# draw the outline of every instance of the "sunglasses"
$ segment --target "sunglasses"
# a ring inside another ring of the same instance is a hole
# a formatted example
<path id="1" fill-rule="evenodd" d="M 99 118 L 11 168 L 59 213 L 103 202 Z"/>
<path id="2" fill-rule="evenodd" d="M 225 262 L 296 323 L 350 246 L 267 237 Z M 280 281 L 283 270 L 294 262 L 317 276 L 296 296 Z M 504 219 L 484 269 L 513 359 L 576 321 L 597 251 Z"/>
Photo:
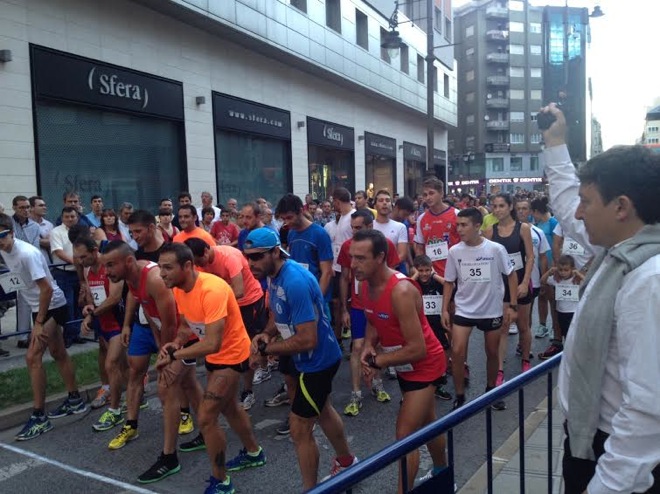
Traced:
<path id="1" fill-rule="evenodd" d="M 2 230 L 4 231 L 0 231 L 0 239 L 7 237 L 11 232 L 11 230 Z"/>
<path id="2" fill-rule="evenodd" d="M 263 259 L 267 253 L 271 252 L 272 249 L 267 251 L 252 253 L 243 253 L 247 260 L 254 261 L 254 262 L 259 261 Z"/>

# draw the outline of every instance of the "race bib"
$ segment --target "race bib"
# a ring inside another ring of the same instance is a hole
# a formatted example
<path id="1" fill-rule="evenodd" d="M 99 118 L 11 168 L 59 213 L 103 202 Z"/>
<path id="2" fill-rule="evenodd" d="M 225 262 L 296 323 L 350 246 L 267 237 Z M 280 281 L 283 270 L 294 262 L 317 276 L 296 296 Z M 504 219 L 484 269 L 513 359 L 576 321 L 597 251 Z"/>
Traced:
<path id="1" fill-rule="evenodd" d="M 146 316 L 143 308 L 142 305 L 140 305 L 138 311 L 138 313 L 139 323 L 143 325 L 148 325 L 149 323 Z"/>
<path id="2" fill-rule="evenodd" d="M 577 285 L 565 283 L 558 283 L 555 288 L 555 301 L 562 301 L 579 302 L 579 286 Z"/>
<path id="3" fill-rule="evenodd" d="M 332 247 L 333 251 L 333 255 L 334 259 L 337 259 L 340 251 L 341 245 L 339 245 L 333 244 Z"/>
<path id="4" fill-rule="evenodd" d="M 524 267 L 522 260 L 522 256 L 520 252 L 517 252 L 512 254 L 508 254 L 509 256 L 509 265 L 516 271 L 523 269 Z"/>
<path id="5" fill-rule="evenodd" d="M 91 286 L 90 289 L 94 305 L 96 307 L 100 306 L 107 298 L 105 287 L 102 285 L 98 286 Z"/>
<path id="6" fill-rule="evenodd" d="M 205 333 L 205 324 L 203 323 L 195 323 L 188 321 L 189 326 L 192 330 L 198 337 L 203 338 Z"/>
<path id="7" fill-rule="evenodd" d="M 488 261 L 477 261 L 475 262 L 464 262 L 460 264 L 461 278 L 463 282 L 485 283 L 491 281 L 491 263 Z"/>
<path id="8" fill-rule="evenodd" d="M 6 294 L 19 291 L 25 289 L 26 285 L 19 274 L 9 272 L 4 274 L 0 275 L 0 285 L 3 289 Z"/>
<path id="9" fill-rule="evenodd" d="M 412 364 L 401 364 L 403 365 L 394 366 L 394 369 L 398 372 L 404 373 L 406 372 L 410 372 L 414 370 Z M 401 344 L 396 346 L 392 346 L 388 347 L 383 346 L 382 348 L 384 353 L 390 353 L 398 350 L 402 348 Z"/>
<path id="10" fill-rule="evenodd" d="M 442 306 L 443 300 L 442 296 L 438 294 L 439 295 L 423 295 L 423 300 L 424 314 L 428 316 L 431 315 L 441 315 Z"/>
<path id="11" fill-rule="evenodd" d="M 584 248 L 578 243 L 574 240 L 566 237 L 564 241 L 563 248 L 563 254 L 574 256 L 581 256 L 585 254 Z"/>
<path id="12" fill-rule="evenodd" d="M 359 295 L 359 281 L 356 279 L 354 279 L 354 293 L 357 295 Z"/>
<path id="13" fill-rule="evenodd" d="M 293 336 L 292 330 L 288 324 L 278 323 L 276 323 L 276 326 L 280 334 L 284 340 L 285 340 Z"/>
<path id="14" fill-rule="evenodd" d="M 426 245 L 425 251 L 427 256 L 433 261 L 438 261 L 447 259 L 448 255 L 448 244 L 445 240 L 440 242 L 430 243 Z"/>

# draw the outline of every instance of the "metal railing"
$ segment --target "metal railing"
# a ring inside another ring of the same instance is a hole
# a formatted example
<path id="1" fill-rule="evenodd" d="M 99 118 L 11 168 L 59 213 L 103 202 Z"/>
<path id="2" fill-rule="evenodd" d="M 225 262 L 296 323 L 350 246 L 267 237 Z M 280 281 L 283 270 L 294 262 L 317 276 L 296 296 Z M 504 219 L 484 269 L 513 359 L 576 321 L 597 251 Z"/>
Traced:
<path id="1" fill-rule="evenodd" d="M 432 478 L 410 491 L 406 487 L 406 480 L 403 481 L 404 493 L 447 493 L 454 492 L 454 458 L 453 429 L 468 419 L 484 411 L 486 416 L 486 455 L 488 493 L 493 494 L 493 477 L 492 404 L 510 394 L 518 392 L 518 423 L 520 475 L 520 493 L 525 494 L 525 479 L 524 388 L 529 384 L 547 375 L 547 388 L 548 456 L 547 460 L 548 474 L 547 481 L 548 493 L 552 493 L 553 477 L 552 453 L 553 389 L 553 372 L 559 365 L 561 358 L 559 354 L 459 408 L 431 424 L 392 444 L 325 482 L 308 491 L 308 494 L 325 494 L 343 492 L 348 492 L 359 483 L 397 461 L 401 462 L 401 471 L 406 473 L 406 455 L 416 450 L 439 435 L 447 433 L 448 455 L 448 467 L 443 474 Z"/>

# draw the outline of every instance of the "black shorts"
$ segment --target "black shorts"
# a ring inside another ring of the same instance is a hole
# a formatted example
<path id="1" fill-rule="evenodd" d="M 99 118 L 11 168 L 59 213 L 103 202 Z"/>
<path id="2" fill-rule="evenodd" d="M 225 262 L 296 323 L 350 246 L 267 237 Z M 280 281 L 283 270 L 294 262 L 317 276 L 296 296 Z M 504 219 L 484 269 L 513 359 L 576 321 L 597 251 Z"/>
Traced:
<path id="1" fill-rule="evenodd" d="M 332 282 L 332 299 L 339 299 L 340 297 L 341 274 L 341 272 L 334 271 L 334 275 L 331 284 Z"/>
<path id="2" fill-rule="evenodd" d="M 447 336 L 447 331 L 442 327 L 438 328 L 435 324 L 432 328 L 433 332 L 437 338 L 444 350 L 449 350 L 451 346 Z"/>
<path id="3" fill-rule="evenodd" d="M 453 324 L 466 327 L 476 327 L 483 332 L 487 332 L 499 330 L 501 328 L 503 321 L 503 317 L 501 316 L 496 318 L 476 319 L 468 318 L 458 315 L 454 315 Z"/>
<path id="4" fill-rule="evenodd" d="M 397 373 L 397 379 L 401 392 L 404 394 L 408 392 L 416 391 L 424 389 L 430 386 L 435 386 L 437 380 L 431 381 L 411 381 L 403 379 Z"/>
<path id="5" fill-rule="evenodd" d="M 564 338 L 566 338 L 567 334 L 573 318 L 574 313 L 565 313 L 557 311 L 557 318 L 561 333 Z"/>
<path id="6" fill-rule="evenodd" d="M 524 297 L 517 299 L 517 305 L 524 305 L 531 304 L 533 298 L 533 290 L 530 283 L 527 295 Z M 508 281 L 505 280 L 505 290 L 504 303 L 510 303 L 511 299 L 509 291 Z"/>
<path id="7" fill-rule="evenodd" d="M 532 300 L 538 298 L 539 294 L 540 294 L 541 288 L 539 287 L 537 288 L 533 288 L 531 294 L 532 292 Z"/>
<path id="8" fill-rule="evenodd" d="M 337 372 L 341 362 L 341 358 L 333 365 L 319 372 L 308 373 L 302 372 L 299 376 L 298 386 L 291 409 L 292 413 L 304 418 L 311 418 L 319 416 L 332 390 L 332 381 Z"/>
<path id="9" fill-rule="evenodd" d="M 288 355 L 281 355 L 279 358 L 278 369 L 281 374 L 296 377 L 300 374 L 295 366 L 294 361 L 292 356 Z"/>
<path id="10" fill-rule="evenodd" d="M 216 364 L 205 361 L 205 366 L 208 372 L 212 372 L 217 370 L 230 369 L 236 372 L 241 373 L 248 371 L 250 367 L 249 362 L 249 358 L 238 364 L 226 365 L 228 364 Z"/>
<path id="11" fill-rule="evenodd" d="M 254 303 L 239 307 L 243 322 L 250 338 L 253 339 L 258 334 L 262 332 L 268 321 L 268 311 L 265 302 L 265 296 L 263 296 Z"/>
<path id="12" fill-rule="evenodd" d="M 58 325 L 63 327 L 69 320 L 69 313 L 67 304 L 62 306 L 54 309 L 49 309 L 43 322 L 46 323 L 49 319 L 53 318 Z M 35 323 L 39 312 L 32 312 L 32 319 Z"/>

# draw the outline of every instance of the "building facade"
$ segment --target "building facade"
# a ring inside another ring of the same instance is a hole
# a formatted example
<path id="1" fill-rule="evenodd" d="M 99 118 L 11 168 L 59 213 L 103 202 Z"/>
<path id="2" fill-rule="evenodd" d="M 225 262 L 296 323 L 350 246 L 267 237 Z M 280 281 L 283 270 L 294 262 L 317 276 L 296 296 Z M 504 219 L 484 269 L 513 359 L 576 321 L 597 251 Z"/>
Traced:
<path id="1" fill-rule="evenodd" d="M 400 27 L 408 57 L 390 61 L 379 45 L 389 14 L 362 0 L 155 0 L 95 2 L 80 0 L 20 0 L 4 4 L 0 12 L 0 50 L 9 50 L 11 59 L 0 63 L 0 174 L 0 202 L 8 203 L 15 194 L 41 194 L 55 212 L 60 206 L 63 191 L 77 190 L 86 204 L 94 193 L 103 196 L 108 206 L 128 201 L 152 211 L 163 197 L 175 197 L 180 190 L 190 190 L 196 203 L 201 191 L 212 191 L 220 203 L 233 196 L 242 202 L 263 196 L 274 202 L 286 192 L 326 197 L 337 185 L 359 190 L 369 184 L 401 193 L 418 191 L 421 183 L 414 168 L 406 168 L 406 143 L 423 147 L 426 137 L 426 84 L 430 82 L 417 54 L 425 54 L 425 32 L 409 23 Z M 427 164 L 423 153 L 421 169 L 432 171 L 446 155 L 447 128 L 456 124 L 456 84 L 454 72 L 437 62 L 438 85 L 434 109 L 438 163 Z"/>
<path id="2" fill-rule="evenodd" d="M 547 13 L 547 8 L 530 6 L 528 1 L 514 0 L 475 0 L 455 10 L 455 29 L 458 90 L 458 127 L 450 132 L 449 146 L 451 177 L 454 189 L 473 193 L 514 192 L 518 189 L 543 190 L 544 184 L 541 156 L 542 136 L 536 124 L 537 113 L 545 102 L 554 101 L 564 80 L 556 77 L 557 72 L 564 76 L 564 56 L 557 61 L 555 54 L 557 48 L 555 16 Z M 571 81 L 578 79 L 584 89 L 587 79 L 572 68 L 569 75 Z M 585 94 L 576 90 L 571 93 L 585 99 Z M 587 10 L 569 8 L 570 20 L 573 12 Z M 570 104 L 575 105 L 581 98 L 574 96 Z M 584 59 L 582 45 L 578 43 L 581 51 L 575 52 Z M 584 128 L 584 118 L 578 123 Z M 585 140 L 583 131 L 579 138 Z M 564 52 L 560 41 L 559 50 Z"/>
<path id="3" fill-rule="evenodd" d="M 645 121 L 644 132 L 642 137 L 641 144 L 651 149 L 655 152 L 660 152 L 660 105 L 649 110 L 646 115 Z"/>

